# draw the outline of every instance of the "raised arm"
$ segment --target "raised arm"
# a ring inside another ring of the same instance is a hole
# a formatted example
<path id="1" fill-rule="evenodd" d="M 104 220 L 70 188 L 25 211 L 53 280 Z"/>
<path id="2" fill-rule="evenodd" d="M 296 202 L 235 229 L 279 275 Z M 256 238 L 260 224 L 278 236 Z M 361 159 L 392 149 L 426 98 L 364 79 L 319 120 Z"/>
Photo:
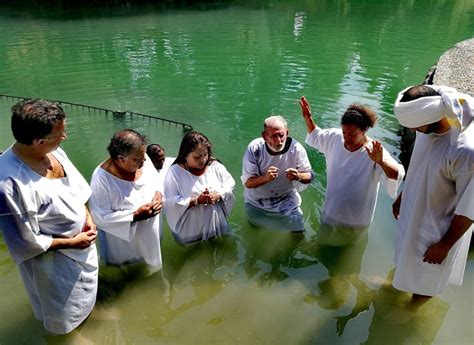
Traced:
<path id="1" fill-rule="evenodd" d="M 301 109 L 303 118 L 305 121 L 308 133 L 312 133 L 317 126 L 312 117 L 310 104 L 309 103 L 304 96 L 302 96 L 299 102 Z"/>

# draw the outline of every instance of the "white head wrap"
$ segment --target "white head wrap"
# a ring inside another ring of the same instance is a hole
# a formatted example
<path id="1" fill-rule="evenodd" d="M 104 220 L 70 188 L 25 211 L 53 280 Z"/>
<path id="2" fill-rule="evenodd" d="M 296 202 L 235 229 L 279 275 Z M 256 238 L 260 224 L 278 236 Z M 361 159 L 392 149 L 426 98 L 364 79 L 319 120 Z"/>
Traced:
<path id="1" fill-rule="evenodd" d="M 426 85 L 436 91 L 441 96 L 432 96 L 422 97 L 412 101 L 404 102 L 399 102 L 404 94 L 410 87 L 403 90 L 398 94 L 394 107 L 394 112 L 401 125 L 410 128 L 414 128 L 430 124 L 438 121 L 445 117 L 451 117 L 457 119 L 461 125 L 462 129 L 468 126 L 472 121 L 474 114 L 474 100 L 471 96 L 459 92 L 455 89 L 447 86 Z"/>

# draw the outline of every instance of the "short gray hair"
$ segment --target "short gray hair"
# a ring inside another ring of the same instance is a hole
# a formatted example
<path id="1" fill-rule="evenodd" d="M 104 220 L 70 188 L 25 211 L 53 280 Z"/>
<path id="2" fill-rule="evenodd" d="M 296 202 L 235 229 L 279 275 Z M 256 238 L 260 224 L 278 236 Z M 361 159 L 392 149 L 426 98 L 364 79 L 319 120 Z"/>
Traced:
<path id="1" fill-rule="evenodd" d="M 272 115 L 264 120 L 264 130 L 266 130 L 268 128 L 276 128 L 281 126 L 279 125 L 283 125 L 286 130 L 288 128 L 286 120 L 281 116 L 279 115 Z"/>

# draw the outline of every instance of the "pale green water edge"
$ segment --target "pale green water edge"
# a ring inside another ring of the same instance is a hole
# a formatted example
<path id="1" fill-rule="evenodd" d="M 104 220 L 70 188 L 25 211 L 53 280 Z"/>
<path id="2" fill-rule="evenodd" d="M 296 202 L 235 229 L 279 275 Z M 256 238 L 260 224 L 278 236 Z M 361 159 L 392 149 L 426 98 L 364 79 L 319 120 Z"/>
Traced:
<path id="1" fill-rule="evenodd" d="M 302 143 L 306 135 L 297 102 L 300 95 L 308 96 L 321 126 L 337 126 L 342 110 L 355 100 L 370 105 L 379 113 L 379 124 L 369 135 L 382 141 L 390 152 L 398 155 L 398 126 L 391 109 L 398 90 L 419 82 L 444 51 L 474 34 L 474 1 L 413 0 L 373 1 L 275 1 L 255 6 L 245 4 L 203 11 L 178 9 L 158 12 L 132 8 L 124 11 L 86 11 L 71 14 L 35 15 L 0 7 L 0 94 L 57 99 L 162 116 L 189 123 L 207 135 L 215 145 L 215 153 L 236 179 L 236 206 L 230 219 L 235 234 L 229 238 L 185 249 L 175 244 L 167 231 L 163 243 L 164 277 L 143 278 L 138 270 L 121 271 L 101 267 L 101 285 L 97 307 L 83 326 L 67 337 L 46 336 L 40 323 L 34 320 L 18 271 L 0 239 L 0 344 L 90 343 L 111 344 L 470 344 L 473 340 L 473 261 L 468 261 L 463 287 L 452 287 L 414 314 L 401 307 L 408 297 L 391 289 L 386 280 L 393 268 L 393 253 L 396 225 L 391 216 L 391 200 L 381 191 L 375 217 L 366 241 L 348 251 L 318 249 L 313 238 L 319 226 L 319 215 L 326 187 L 324 158 L 309 148 L 309 155 L 318 180 L 302 194 L 307 230 L 301 242 L 282 233 L 256 231 L 248 225 L 242 208 L 241 159 L 248 141 L 260 135 L 262 120 L 271 113 L 285 114 L 290 124 L 290 134 Z M 112 133 L 123 126 L 138 129 L 166 147 L 169 155 L 176 155 L 181 131 L 147 121 L 114 119 L 69 109 L 68 140 L 62 145 L 87 179 L 106 154 L 105 147 Z M 12 102 L 0 101 L 0 150 L 11 145 L 8 108 Z"/>

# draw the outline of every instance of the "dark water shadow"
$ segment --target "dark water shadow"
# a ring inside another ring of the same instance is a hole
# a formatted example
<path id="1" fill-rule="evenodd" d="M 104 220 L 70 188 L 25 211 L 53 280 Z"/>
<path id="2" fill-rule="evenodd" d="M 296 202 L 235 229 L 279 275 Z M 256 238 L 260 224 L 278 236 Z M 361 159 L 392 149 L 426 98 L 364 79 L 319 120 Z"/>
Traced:
<path id="1" fill-rule="evenodd" d="M 166 336 L 165 327 L 185 313 L 204 304 L 221 293 L 232 279 L 238 260 L 238 238 L 230 235 L 220 238 L 188 245 L 180 245 L 175 243 L 168 247 L 164 259 L 164 272 L 168 285 L 168 292 L 160 312 L 160 324 L 153 322 L 147 328 L 147 336 L 154 338 Z M 182 302 L 180 292 L 186 288 L 191 289 L 193 293 L 192 297 Z"/>
<path id="2" fill-rule="evenodd" d="M 260 286 L 271 286 L 276 283 L 284 281 L 290 277 L 286 270 L 290 268 L 303 268 L 317 264 L 317 261 L 308 252 L 309 248 L 304 234 L 268 230 L 255 227 L 246 227 L 241 230 L 240 234 L 244 246 L 246 250 L 244 259 L 242 264 L 248 279 L 257 281 Z"/>

